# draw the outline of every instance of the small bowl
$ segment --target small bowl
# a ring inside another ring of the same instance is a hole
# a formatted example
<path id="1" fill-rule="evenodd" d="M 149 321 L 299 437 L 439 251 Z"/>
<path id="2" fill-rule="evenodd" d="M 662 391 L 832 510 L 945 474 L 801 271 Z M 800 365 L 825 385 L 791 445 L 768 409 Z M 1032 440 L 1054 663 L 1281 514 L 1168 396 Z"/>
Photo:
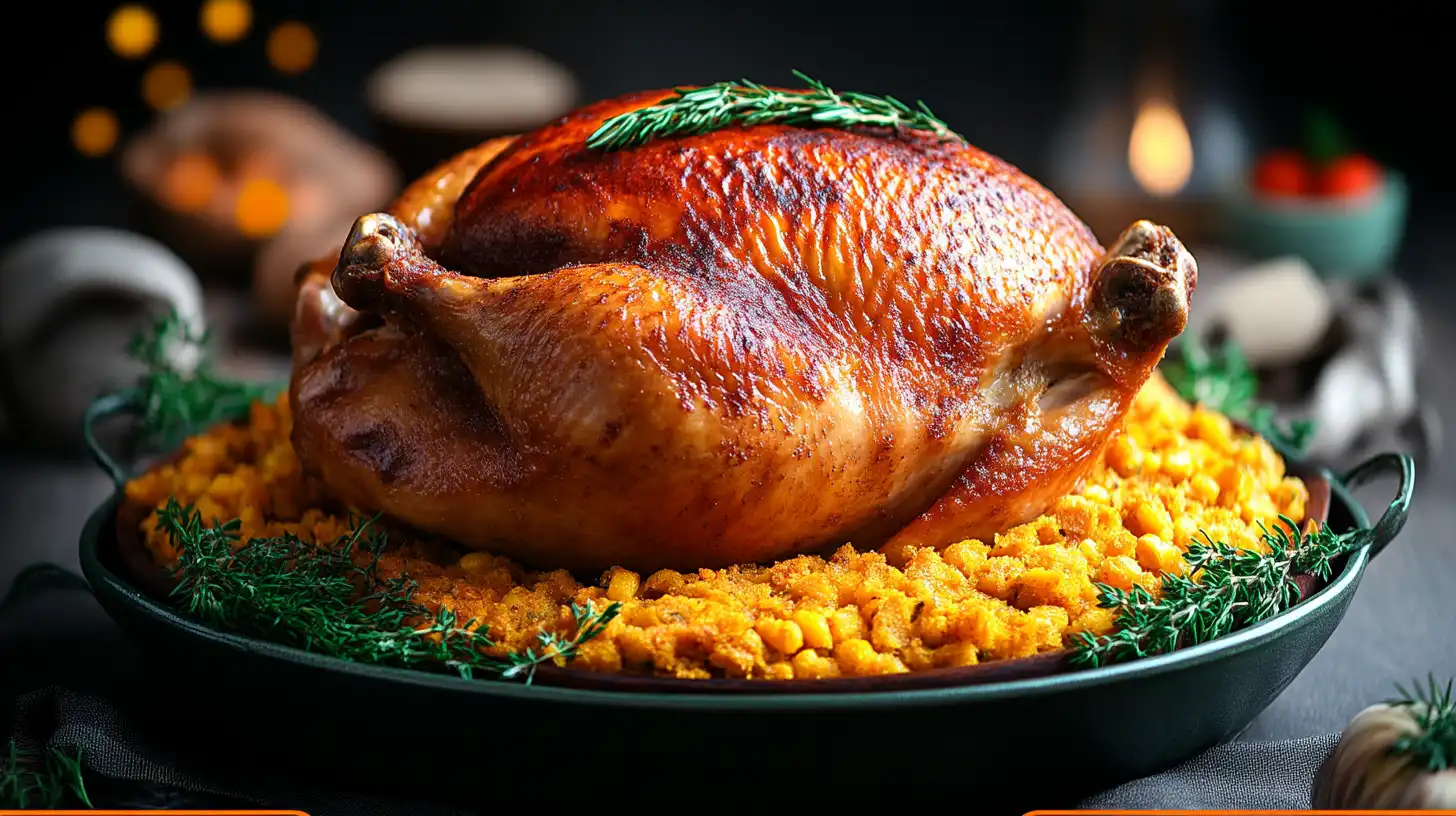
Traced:
<path id="1" fill-rule="evenodd" d="M 1244 187 L 1224 201 L 1224 234 L 1231 245 L 1257 259 L 1293 254 L 1302 257 L 1324 278 L 1366 278 L 1386 271 L 1399 248 L 1405 224 L 1409 190 L 1402 175 L 1387 169 L 1379 186 L 1367 194 L 1353 199 L 1282 198 L 1259 195 Z"/>
<path id="2" fill-rule="evenodd" d="M 382 145 L 408 179 L 419 177 L 452 156 L 494 138 L 529 132 L 572 111 L 579 103 L 579 81 L 571 71 L 540 53 L 513 46 L 453 46 L 433 45 L 407 51 L 376 69 L 364 86 L 373 125 Z"/>

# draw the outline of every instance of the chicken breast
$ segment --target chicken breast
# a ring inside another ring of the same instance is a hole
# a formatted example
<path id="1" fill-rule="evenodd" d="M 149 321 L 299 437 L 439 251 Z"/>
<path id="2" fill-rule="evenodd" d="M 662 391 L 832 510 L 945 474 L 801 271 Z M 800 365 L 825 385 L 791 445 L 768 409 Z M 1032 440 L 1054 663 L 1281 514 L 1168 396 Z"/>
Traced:
<path id="1" fill-rule="evenodd" d="M 349 504 L 467 544 L 548 568 L 692 569 L 771 560 L 841 544 L 938 546 L 995 532 L 1034 517 L 1076 485 L 1119 426 L 1132 399 L 1185 323 L 1197 265 L 1168 229 L 1139 221 L 1108 251 L 1056 197 L 1013 167 L 965 143 L 915 135 L 763 125 L 667 139 L 612 153 L 588 148 L 585 140 L 605 119 L 666 97 L 654 91 L 592 105 L 533 133 L 488 143 L 445 164 L 409 189 L 389 212 L 361 216 L 336 261 L 305 269 L 295 325 L 294 442 L 304 466 Z"/>

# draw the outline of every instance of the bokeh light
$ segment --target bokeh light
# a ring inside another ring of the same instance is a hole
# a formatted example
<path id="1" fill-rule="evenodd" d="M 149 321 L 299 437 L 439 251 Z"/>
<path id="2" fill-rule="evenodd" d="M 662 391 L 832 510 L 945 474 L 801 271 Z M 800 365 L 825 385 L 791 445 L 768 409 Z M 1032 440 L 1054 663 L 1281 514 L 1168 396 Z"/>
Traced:
<path id="1" fill-rule="evenodd" d="M 274 180 L 264 177 L 246 179 L 238 193 L 235 210 L 235 222 L 240 232 L 249 237 L 262 238 L 274 234 L 286 223 L 289 213 L 289 200 L 286 190 Z"/>
<path id="2" fill-rule="evenodd" d="M 143 77 L 142 94 L 147 104 L 156 110 L 165 110 L 182 104 L 190 97 L 192 86 L 190 74 L 185 67 L 175 61 L 163 61 L 149 68 Z"/>
<path id="3" fill-rule="evenodd" d="M 104 155 L 112 149 L 116 142 L 119 130 L 117 119 L 110 110 L 98 107 L 82 111 L 75 119 L 72 126 L 72 141 L 77 150 L 85 156 L 94 157 Z"/>
<path id="4" fill-rule="evenodd" d="M 224 43 L 235 42 L 243 37 L 251 27 L 252 17 L 252 9 L 247 0 L 208 0 L 201 6 L 200 17 L 200 25 L 204 33 L 215 42 Z"/>
<path id="5" fill-rule="evenodd" d="M 269 62 L 279 71 L 288 74 L 296 74 L 307 70 L 313 63 L 317 54 L 317 40 L 309 27 L 302 23 L 291 21 L 278 24 L 271 32 L 267 41 L 266 49 Z"/>
<path id="6" fill-rule="evenodd" d="M 148 8 L 140 5 L 129 4 L 118 7 L 107 20 L 106 33 L 108 43 L 113 52 L 122 57 L 132 59 L 140 58 L 152 50 L 158 40 L 158 24 L 156 18 Z"/>
<path id="7" fill-rule="evenodd" d="M 181 154 L 172 160 L 164 174 L 160 188 L 160 197 L 172 208 L 182 212 L 198 212 L 206 208 L 215 198 L 222 181 L 220 168 L 209 155 L 199 152 Z"/>

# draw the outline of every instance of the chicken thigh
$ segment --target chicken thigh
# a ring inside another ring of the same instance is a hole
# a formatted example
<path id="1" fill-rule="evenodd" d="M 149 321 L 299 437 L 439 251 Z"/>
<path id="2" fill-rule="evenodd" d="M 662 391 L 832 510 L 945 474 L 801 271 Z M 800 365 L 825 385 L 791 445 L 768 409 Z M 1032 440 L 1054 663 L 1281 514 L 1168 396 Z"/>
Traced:
<path id="1" fill-rule="evenodd" d="M 694 569 L 776 559 L 844 544 L 939 546 L 1023 523 L 1074 487 L 1118 428 L 1133 398 L 1185 323 L 1197 273 L 1193 259 L 1168 229 L 1138 221 L 1108 250 L 1048 191 L 1009 165 L 967 144 L 918 135 L 760 125 L 663 140 L 612 152 L 587 148 L 586 139 L 607 118 L 663 99 L 657 91 L 594 104 L 533 133 L 481 145 L 420 180 L 387 212 L 360 217 L 336 261 L 305 269 L 295 323 L 294 442 L 302 463 L 344 502 L 427 531 L 545 568 Z"/>

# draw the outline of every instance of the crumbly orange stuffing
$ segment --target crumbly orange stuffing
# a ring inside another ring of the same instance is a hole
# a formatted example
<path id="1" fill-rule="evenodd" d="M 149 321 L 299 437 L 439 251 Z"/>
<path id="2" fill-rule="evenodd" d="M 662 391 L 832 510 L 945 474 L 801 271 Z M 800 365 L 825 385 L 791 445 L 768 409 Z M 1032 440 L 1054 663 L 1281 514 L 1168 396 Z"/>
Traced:
<path id="1" fill-rule="evenodd" d="M 885 674 L 1016 658 L 1061 649 L 1077 631 L 1109 632 L 1113 613 L 1096 607 L 1096 581 L 1127 589 L 1138 584 L 1157 594 L 1162 572 L 1183 570 L 1182 552 L 1200 532 L 1242 548 L 1262 547 L 1257 523 L 1274 524 L 1279 514 L 1303 520 L 1309 492 L 1264 440 L 1238 432 L 1223 415 L 1186 404 L 1157 376 L 1138 396 L 1123 433 L 1114 440 L 1079 492 L 1059 499 L 1044 516 L 984 541 L 960 541 L 941 550 L 913 549 L 891 555 L 843 547 L 831 557 L 800 556 L 776 564 L 682 573 L 668 569 L 645 575 L 616 567 L 585 583 L 564 571 L 529 572 L 506 559 L 426 540 L 393 544 L 380 565 L 386 577 L 406 572 L 420 583 L 416 599 L 486 625 L 499 650 L 526 648 L 543 627 L 570 633 L 570 604 L 621 602 L 621 613 L 601 636 L 583 646 L 572 666 L 594 671 L 649 673 L 685 678 L 732 677 L 779 679 Z M 290 420 L 286 398 L 254 405 L 247 423 L 221 426 L 187 441 L 181 458 L 127 484 L 129 499 L 161 506 L 171 496 L 195 506 L 205 520 L 238 518 L 245 538 L 291 533 L 327 545 L 349 530 L 347 513 L 332 512 L 321 487 L 303 475 L 289 440 Z M 153 512 L 143 523 L 144 542 L 160 565 L 177 557 Z"/>

